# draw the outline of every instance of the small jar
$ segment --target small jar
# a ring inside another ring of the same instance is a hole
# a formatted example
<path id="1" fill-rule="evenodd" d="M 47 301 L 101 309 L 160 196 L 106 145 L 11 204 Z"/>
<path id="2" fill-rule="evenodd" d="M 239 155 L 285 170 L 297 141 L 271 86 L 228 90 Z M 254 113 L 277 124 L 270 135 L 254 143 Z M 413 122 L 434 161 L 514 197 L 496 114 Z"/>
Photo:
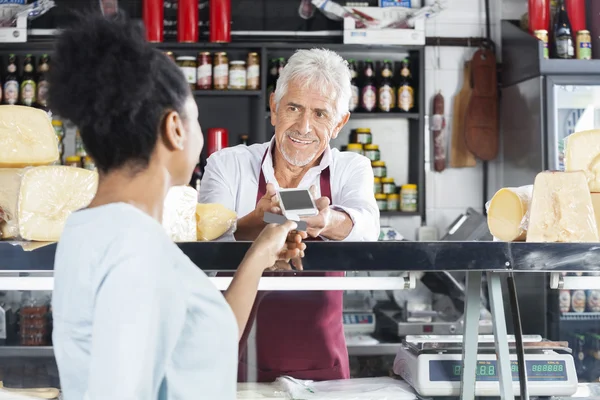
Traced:
<path id="1" fill-rule="evenodd" d="M 401 187 L 401 202 L 400 207 L 401 211 L 406 212 L 417 212 L 417 199 L 418 201 L 417 184 L 406 184 Z"/>
<path id="2" fill-rule="evenodd" d="M 361 143 L 359 144 L 367 145 L 372 143 L 372 137 L 371 130 L 368 128 L 357 128 L 355 133 L 356 137 L 356 143 Z"/>
<path id="3" fill-rule="evenodd" d="M 247 59 L 247 67 L 246 90 L 260 90 L 260 60 L 259 56 L 257 52 L 249 52 Z"/>
<path id="4" fill-rule="evenodd" d="M 229 74 L 229 63 L 228 58 L 226 52 L 216 52 L 213 57 L 213 86 L 215 90 L 226 90 L 228 86 Z"/>
<path id="5" fill-rule="evenodd" d="M 375 177 L 374 180 L 374 192 L 375 194 L 382 193 L 383 191 L 382 186 L 382 182 L 381 178 L 377 177 Z"/>
<path id="6" fill-rule="evenodd" d="M 347 146 L 346 150 L 352 152 L 363 155 L 363 146 L 362 144 L 354 143 L 349 143 Z"/>
<path id="7" fill-rule="evenodd" d="M 384 194 L 388 194 L 396 193 L 396 186 L 394 180 L 394 178 L 390 178 L 386 177 L 381 179 L 383 192 Z"/>
<path id="8" fill-rule="evenodd" d="M 197 81 L 197 63 L 195 57 L 187 56 L 181 56 L 177 58 L 177 63 L 184 75 L 192 91 L 195 90 Z"/>
<path id="9" fill-rule="evenodd" d="M 390 211 L 397 211 L 399 208 L 400 198 L 399 194 L 395 193 L 393 193 L 387 195 L 387 210 Z"/>
<path id="10" fill-rule="evenodd" d="M 197 65 L 197 86 L 196 84 L 198 90 L 210 90 L 212 87 L 212 58 L 210 52 L 202 52 L 198 54 Z"/>
<path id="11" fill-rule="evenodd" d="M 387 211 L 387 196 L 384 194 L 376 194 L 375 197 L 379 211 Z"/>
<path id="12" fill-rule="evenodd" d="M 91 171 L 96 170 L 96 167 L 94 162 L 92 158 L 88 156 L 83 159 L 83 165 L 84 169 L 93 170 Z"/>
<path id="13" fill-rule="evenodd" d="M 246 61 L 231 61 L 229 68 L 229 89 L 234 90 L 246 90 Z"/>
<path id="14" fill-rule="evenodd" d="M 374 177 L 385 178 L 387 175 L 387 168 L 384 161 L 375 161 L 371 163 L 373 164 L 372 165 Z"/>
<path id="15" fill-rule="evenodd" d="M 81 157 L 77 156 L 70 156 L 66 158 L 65 163 L 66 166 L 75 167 L 81 167 Z"/>
<path id="16" fill-rule="evenodd" d="M 372 161 L 380 161 L 380 151 L 378 145 L 370 144 L 368 144 L 364 146 L 364 155 Z"/>
<path id="17" fill-rule="evenodd" d="M 79 130 L 76 131 L 75 144 L 75 152 L 78 157 L 83 157 L 87 156 L 87 153 L 81 137 L 80 132 Z"/>

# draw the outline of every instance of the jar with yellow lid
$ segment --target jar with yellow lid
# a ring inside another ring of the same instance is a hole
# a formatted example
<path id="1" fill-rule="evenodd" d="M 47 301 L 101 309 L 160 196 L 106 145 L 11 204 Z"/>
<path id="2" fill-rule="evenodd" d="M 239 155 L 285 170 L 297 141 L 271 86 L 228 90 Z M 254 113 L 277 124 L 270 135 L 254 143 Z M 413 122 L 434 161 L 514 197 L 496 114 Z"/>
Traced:
<path id="1" fill-rule="evenodd" d="M 364 146 L 364 155 L 372 161 L 380 161 L 380 153 L 379 146 L 377 145 L 372 144 L 368 144 Z"/>
<path id="2" fill-rule="evenodd" d="M 396 193 L 392 193 L 387 195 L 387 210 L 390 211 L 397 211 L 399 208 L 400 199 L 400 195 Z"/>
<path id="3" fill-rule="evenodd" d="M 58 120 L 54 119 L 53 121 L 52 119 L 52 125 L 53 127 L 58 140 L 58 142 L 59 160 L 55 163 L 57 164 L 61 164 L 62 159 L 64 155 L 64 142 L 65 132 L 62 120 Z"/>
<path id="4" fill-rule="evenodd" d="M 92 170 L 96 170 L 96 167 L 94 162 L 92 158 L 88 156 L 86 156 L 83 160 L 83 166 L 85 169 Z"/>
<path id="5" fill-rule="evenodd" d="M 363 146 L 362 144 L 354 143 L 349 143 L 347 146 L 346 150 L 348 151 L 357 153 L 363 155 Z"/>
<path id="6" fill-rule="evenodd" d="M 81 167 L 81 157 L 77 156 L 68 156 L 65 161 L 65 165 L 72 167 Z"/>
<path id="7" fill-rule="evenodd" d="M 388 177 L 381 179 L 382 185 L 382 190 L 384 194 L 389 194 L 396 193 L 396 186 L 394 180 L 394 178 Z"/>
<path id="8" fill-rule="evenodd" d="M 372 164 L 373 171 L 374 175 L 374 177 L 385 178 L 387 175 L 387 168 L 385 162 L 381 161 L 373 161 Z"/>
<path id="9" fill-rule="evenodd" d="M 387 195 L 380 193 L 379 194 L 375 194 L 375 197 L 379 211 L 387 211 Z"/>
<path id="10" fill-rule="evenodd" d="M 383 191 L 382 186 L 382 182 L 381 178 L 377 177 L 375 177 L 374 180 L 374 192 L 375 194 L 382 193 Z"/>
<path id="11" fill-rule="evenodd" d="M 355 131 L 355 136 L 353 141 L 364 145 L 371 144 L 372 142 L 372 137 L 371 130 L 368 128 L 357 128 Z"/>
<path id="12" fill-rule="evenodd" d="M 417 200 L 418 200 L 417 185 L 415 184 L 406 184 L 401 186 L 401 200 L 400 207 L 401 211 L 406 212 L 416 212 L 418 207 Z"/>

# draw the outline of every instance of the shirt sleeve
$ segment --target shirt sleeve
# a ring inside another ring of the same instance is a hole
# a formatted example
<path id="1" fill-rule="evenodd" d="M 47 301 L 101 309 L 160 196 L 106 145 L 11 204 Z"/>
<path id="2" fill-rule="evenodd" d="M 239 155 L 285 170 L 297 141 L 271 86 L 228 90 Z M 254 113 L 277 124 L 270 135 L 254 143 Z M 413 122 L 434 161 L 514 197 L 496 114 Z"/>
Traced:
<path id="1" fill-rule="evenodd" d="M 373 192 L 374 175 L 369 160 L 365 158 L 361 157 L 358 162 L 353 162 L 347 173 L 349 177 L 343 185 L 340 198 L 331 208 L 342 211 L 349 215 L 353 222 L 353 227 L 350 233 L 343 241 L 377 241 L 380 233 L 380 213 Z"/>
<path id="2" fill-rule="evenodd" d="M 219 203 L 231 210 L 235 210 L 235 201 L 232 189 L 232 183 L 227 179 L 223 173 L 226 169 L 225 163 L 220 157 L 213 155 L 208 158 L 200 186 L 199 199 L 200 203 Z"/>
<path id="3" fill-rule="evenodd" d="M 121 254 L 111 265 L 109 271 L 104 277 L 96 293 L 93 319 L 91 363 L 89 374 L 89 384 L 84 400 L 141 400 L 156 399 L 165 376 L 166 369 L 184 325 L 186 312 L 185 291 L 177 290 L 178 283 L 173 270 L 174 267 L 163 246 L 145 243 L 144 250 L 130 254 Z"/>

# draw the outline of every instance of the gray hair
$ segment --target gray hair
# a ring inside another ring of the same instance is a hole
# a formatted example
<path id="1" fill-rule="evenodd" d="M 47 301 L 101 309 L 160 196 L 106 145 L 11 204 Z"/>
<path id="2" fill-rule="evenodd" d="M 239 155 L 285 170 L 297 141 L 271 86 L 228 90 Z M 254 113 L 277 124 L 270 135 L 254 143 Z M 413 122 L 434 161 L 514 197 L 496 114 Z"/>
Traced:
<path id="1" fill-rule="evenodd" d="M 322 94 L 327 95 L 333 93 L 337 101 L 335 118 L 338 122 L 349 110 L 349 104 L 351 96 L 351 75 L 348 64 L 341 56 L 330 50 L 317 48 L 308 50 L 297 50 L 289 59 L 278 79 L 275 92 L 275 101 L 278 111 L 280 101 L 287 92 L 290 81 L 295 81 L 312 89 L 320 90 Z"/>

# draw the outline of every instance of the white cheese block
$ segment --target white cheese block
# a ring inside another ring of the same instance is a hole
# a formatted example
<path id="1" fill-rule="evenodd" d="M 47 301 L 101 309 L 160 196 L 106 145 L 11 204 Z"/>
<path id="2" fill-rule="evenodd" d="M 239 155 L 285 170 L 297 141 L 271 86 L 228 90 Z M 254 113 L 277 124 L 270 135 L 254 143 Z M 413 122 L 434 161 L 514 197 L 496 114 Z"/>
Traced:
<path id="1" fill-rule="evenodd" d="M 52 164 L 59 159 L 58 141 L 50 118 L 44 111 L 30 107 L 9 105 L 0 105 L 0 167 L 17 168 L 29 166 L 35 166 Z"/>
<path id="2" fill-rule="evenodd" d="M 78 168 L 63 166 L 43 166 L 20 169 L 0 169 L 0 207 L 3 211 L 4 222 L 0 223 L 0 234 L 3 239 L 19 239 L 37 241 L 57 241 L 62 233 L 66 220 L 72 212 L 85 207 L 91 202 L 97 190 L 98 176 L 96 172 Z"/>
<path id="3" fill-rule="evenodd" d="M 173 241 L 178 242 L 188 242 L 197 240 L 196 215 L 196 206 L 198 203 L 198 192 L 194 189 L 188 186 L 177 186 L 170 189 L 165 199 L 162 224 Z"/>
<path id="4" fill-rule="evenodd" d="M 574 133 L 567 137 L 566 141 L 565 156 L 565 171 L 582 171 L 585 173 L 590 192 L 600 192 L 600 130 L 588 130 Z"/>
<path id="5" fill-rule="evenodd" d="M 214 240 L 222 236 L 236 226 L 237 218 L 237 214 L 233 211 L 218 203 L 212 203 L 208 204 L 197 204 L 196 209 L 197 235 L 197 240 L 202 241 L 209 241 Z"/>
<path id="6" fill-rule="evenodd" d="M 555 172 L 547 171 L 538 174 L 535 179 L 530 211 L 529 225 L 527 235 L 527 242 L 599 242 L 598 228 L 585 174 L 581 171 L 567 172 Z"/>
<path id="7" fill-rule="evenodd" d="M 596 222 L 597 225 L 599 230 L 599 237 L 600 235 L 600 193 L 591 193 L 592 203 L 594 210 Z"/>
<path id="8" fill-rule="evenodd" d="M 520 241 L 526 239 L 528 220 L 528 212 L 531 201 L 533 186 L 531 185 L 515 188 L 502 188 L 494 195 L 489 204 L 487 221 L 490 232 L 493 236 L 501 241 Z"/>

